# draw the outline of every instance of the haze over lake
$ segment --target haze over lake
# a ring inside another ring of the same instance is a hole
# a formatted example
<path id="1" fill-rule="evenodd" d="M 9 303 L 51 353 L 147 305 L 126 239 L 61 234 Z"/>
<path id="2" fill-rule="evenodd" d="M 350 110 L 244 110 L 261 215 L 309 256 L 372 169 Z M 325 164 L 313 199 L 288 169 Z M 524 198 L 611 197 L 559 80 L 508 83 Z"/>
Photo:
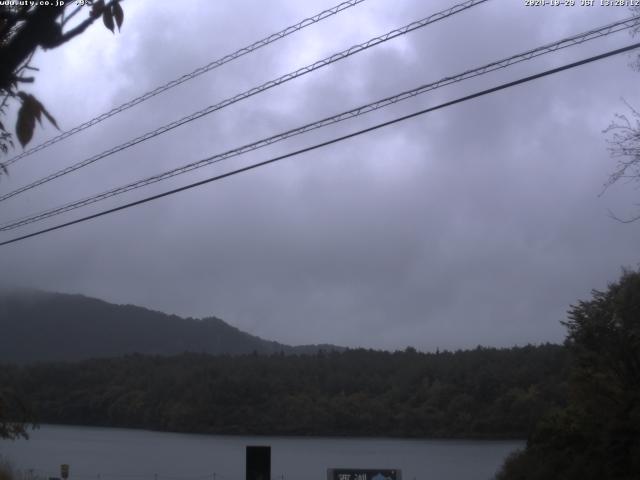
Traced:
<path id="1" fill-rule="evenodd" d="M 400 468 L 405 480 L 419 479 L 448 480 L 473 480 L 490 479 L 509 453 L 523 446 L 521 441 L 399 440 L 394 439 L 221 436 L 163 433 L 139 430 L 45 425 L 33 433 L 28 441 L 0 441 L 0 455 L 13 461 L 17 468 L 30 469 L 42 477 L 59 476 L 59 466 L 63 463 L 70 463 L 70 480 L 113 480 L 142 479 L 173 480 L 239 479 L 244 477 L 245 446 L 250 445 L 270 445 L 272 449 L 272 478 L 297 479 L 326 479 L 326 468 L 333 467 L 375 468 Z"/>

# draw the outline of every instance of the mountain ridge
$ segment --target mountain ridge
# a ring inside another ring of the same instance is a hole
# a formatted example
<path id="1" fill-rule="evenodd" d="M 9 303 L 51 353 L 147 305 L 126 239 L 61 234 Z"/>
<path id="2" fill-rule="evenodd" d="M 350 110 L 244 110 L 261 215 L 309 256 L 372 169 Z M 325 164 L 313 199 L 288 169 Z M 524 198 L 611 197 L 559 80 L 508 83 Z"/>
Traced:
<path id="1" fill-rule="evenodd" d="M 130 304 L 122 305 L 80 294 L 71 294 L 25 289 L 3 289 L 0 295 L 0 362 L 30 363 L 34 362 L 69 361 L 120 356 L 135 353 L 157 355 L 172 355 L 187 352 L 221 355 L 235 355 L 251 353 L 268 354 L 278 353 L 291 354 L 312 354 L 322 350 L 344 350 L 340 347 L 326 344 L 293 346 L 255 336 L 241 330 L 214 316 L 198 319 L 170 314 Z"/>

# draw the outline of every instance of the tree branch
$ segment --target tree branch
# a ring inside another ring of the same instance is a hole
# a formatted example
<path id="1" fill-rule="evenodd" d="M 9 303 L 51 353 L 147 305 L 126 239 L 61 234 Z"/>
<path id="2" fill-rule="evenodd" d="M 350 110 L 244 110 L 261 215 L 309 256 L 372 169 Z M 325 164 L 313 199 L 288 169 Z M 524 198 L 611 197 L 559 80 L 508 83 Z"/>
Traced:
<path id="1" fill-rule="evenodd" d="M 82 6 L 78 6 L 72 13 L 62 19 L 61 24 L 61 26 L 63 26 L 70 20 L 83 8 Z"/>
<path id="2" fill-rule="evenodd" d="M 47 48 L 54 48 L 59 46 L 65 43 L 73 38 L 78 35 L 84 32 L 96 19 L 90 16 L 78 25 L 72 29 L 62 34 L 57 41 L 52 44 Z"/>
<path id="3" fill-rule="evenodd" d="M 608 210 L 608 216 L 613 219 L 621 223 L 626 224 L 633 223 L 639 220 L 640 220 L 640 214 L 634 217 L 626 218 L 628 219 L 623 219 L 617 216 L 610 210 Z"/>
<path id="4" fill-rule="evenodd" d="M 38 46 L 44 46 L 56 36 L 60 34 L 61 27 L 56 23 L 56 19 L 62 12 L 65 6 L 43 6 L 30 11 L 24 22 L 8 42 L 0 48 L 0 88 L 5 89 L 11 88 L 11 76 Z"/>

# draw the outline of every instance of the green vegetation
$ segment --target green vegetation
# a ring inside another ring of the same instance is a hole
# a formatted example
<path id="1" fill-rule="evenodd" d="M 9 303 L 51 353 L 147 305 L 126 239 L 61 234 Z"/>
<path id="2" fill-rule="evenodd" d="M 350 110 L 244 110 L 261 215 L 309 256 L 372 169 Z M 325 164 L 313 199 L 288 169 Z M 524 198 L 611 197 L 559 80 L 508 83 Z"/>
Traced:
<path id="1" fill-rule="evenodd" d="M 11 386 L 14 398 L 30 399 L 23 409 L 33 411 L 40 422 L 141 428 L 189 432 L 237 434 L 274 434 L 474 438 L 527 437 L 527 449 L 511 456 L 497 476 L 498 480 L 640 479 L 640 271 L 628 271 L 604 292 L 594 291 L 592 299 L 572 306 L 565 324 L 569 332 L 564 346 L 546 345 L 500 349 L 479 347 L 468 351 L 421 353 L 412 348 L 393 353 L 368 350 L 333 351 L 302 355 L 280 353 L 231 355 L 184 353 L 173 357 L 136 354 L 118 358 L 85 360 L 78 363 L 0 364 L 0 386 Z M 55 302 L 47 304 L 54 316 L 70 310 L 55 305 L 70 298 L 54 296 Z M 134 312 L 136 307 L 117 307 L 102 303 L 100 308 L 122 312 Z M 158 315 L 140 308 L 145 315 Z M 85 328 L 96 325 L 95 318 Z"/>
<path id="2" fill-rule="evenodd" d="M 10 384 L 4 383 L 0 383 L 0 439 L 7 439 L 28 438 L 27 431 L 31 417 L 29 410 L 25 404 L 15 393 Z"/>
<path id="3" fill-rule="evenodd" d="M 0 99 L 0 118 L 6 115 L 8 105 L 13 102 L 20 104 L 17 114 L 15 132 L 17 138 L 23 147 L 32 140 L 36 123 L 41 123 L 43 116 L 57 128 L 57 124 L 55 120 L 38 99 L 31 94 L 19 89 L 34 82 L 35 78 L 29 74 L 37 70 L 30 63 L 36 51 L 58 48 L 84 32 L 93 23 L 100 18 L 108 29 L 115 33 L 115 24 L 119 31 L 125 17 L 119 0 L 111 0 L 105 4 L 105 0 L 96 0 L 90 8 L 83 9 L 87 14 L 85 19 L 70 29 L 68 21 L 80 11 L 74 10 L 78 2 L 1 2 L 0 7 Z M 7 154 L 14 145 L 12 132 L 6 127 L 7 121 L 0 121 L 0 154 Z M 0 173 L 8 174 L 7 166 L 0 162 Z M 84 2 L 88 5 L 92 2 Z"/>
<path id="4" fill-rule="evenodd" d="M 184 318 L 130 305 L 116 305 L 100 300 L 79 295 L 68 295 L 29 290 L 0 291 L 0 362 L 71 361 L 102 357 L 115 357 L 136 353 L 158 355 L 173 355 L 188 352 L 219 354 L 280 353 L 315 353 L 321 348 L 328 350 L 340 348 L 326 345 L 293 347 L 272 341 L 268 341 L 241 331 L 215 317 L 201 319 Z"/>
<path id="5" fill-rule="evenodd" d="M 15 468 L 13 464 L 8 460 L 4 459 L 0 454 L 0 480 L 45 480 L 39 476 L 34 474 L 33 471 L 28 471 L 26 472 Z"/>
<path id="6" fill-rule="evenodd" d="M 566 396 L 566 348 L 554 345 L 505 349 L 479 348 L 474 350 L 423 354 L 411 349 L 396 353 L 362 350 L 296 356 L 274 355 L 213 356 L 201 354 L 187 354 L 171 357 L 133 355 L 116 359 L 24 366 L 5 366 L 0 369 L 0 384 L 13 385 L 23 398 L 29 398 L 40 422 L 143 428 L 159 430 L 237 434 L 331 435 L 475 438 L 526 437 L 541 414 L 547 409 L 563 407 Z"/>
<path id="7" fill-rule="evenodd" d="M 0 480 L 14 480 L 15 474 L 14 476 L 14 471 L 11 464 L 6 461 L 3 461 L 0 457 Z"/>
<path id="8" fill-rule="evenodd" d="M 565 408 L 555 410 L 546 414 L 529 437 L 526 449 L 508 459 L 502 471 L 498 476 L 498 480 L 545 480 L 550 478 L 567 480 L 640 479 L 640 272 L 624 272 L 620 282 L 610 285 L 606 292 L 594 291 L 592 300 L 580 302 L 572 307 L 567 323 L 568 333 L 566 344 L 571 355 L 568 404 Z"/>

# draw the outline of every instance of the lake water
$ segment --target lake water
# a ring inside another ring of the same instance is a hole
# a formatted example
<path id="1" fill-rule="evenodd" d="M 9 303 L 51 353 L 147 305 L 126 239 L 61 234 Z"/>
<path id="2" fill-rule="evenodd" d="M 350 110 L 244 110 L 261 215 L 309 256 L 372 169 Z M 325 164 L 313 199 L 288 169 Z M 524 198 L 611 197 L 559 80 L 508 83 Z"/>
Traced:
<path id="1" fill-rule="evenodd" d="M 485 480 L 492 478 L 504 459 L 510 452 L 523 447 L 524 442 L 508 441 L 401 440 L 397 439 L 278 437 L 223 436 L 164 433 L 139 430 L 45 425 L 30 434 L 30 440 L 9 441 L 0 439 L 0 456 L 13 462 L 16 467 L 25 470 L 33 469 L 34 474 L 44 478 L 60 476 L 60 464 L 70 464 L 70 480 L 240 480 L 245 478 L 245 446 L 250 445 L 271 445 L 272 479 L 325 480 L 327 468 L 374 468 L 401 469 L 403 480 Z"/>

